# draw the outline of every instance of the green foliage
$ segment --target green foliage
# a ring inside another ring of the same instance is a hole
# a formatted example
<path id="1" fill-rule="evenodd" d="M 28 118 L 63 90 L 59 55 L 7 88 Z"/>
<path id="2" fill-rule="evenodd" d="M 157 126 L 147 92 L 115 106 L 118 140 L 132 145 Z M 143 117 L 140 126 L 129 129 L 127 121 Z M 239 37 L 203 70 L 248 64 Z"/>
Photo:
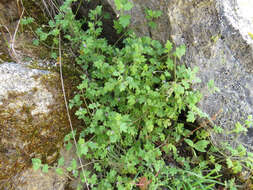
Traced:
<path id="1" fill-rule="evenodd" d="M 26 17 L 22 18 L 22 19 L 20 23 L 22 25 L 27 25 L 32 23 L 33 21 L 34 23 L 34 19 L 30 17 Z"/>
<path id="2" fill-rule="evenodd" d="M 117 10 L 130 11 L 132 9 L 133 5 L 132 3 L 127 0 L 114 0 L 115 4 Z"/>
<path id="3" fill-rule="evenodd" d="M 247 171 L 249 172 L 253 171 L 253 153 L 247 151 L 246 147 L 248 147 L 248 145 L 246 145 L 239 141 L 239 139 L 242 134 L 246 135 L 247 132 L 250 127 L 251 129 L 253 125 L 253 121 L 252 116 L 248 116 L 248 119 L 242 124 L 238 122 L 236 124 L 234 128 L 228 131 L 224 131 L 225 135 L 227 136 L 227 140 L 226 142 L 222 144 L 223 150 L 222 152 L 224 152 L 223 155 L 226 160 L 227 167 L 231 169 L 234 174 L 239 173 L 243 171 Z"/>
<path id="4" fill-rule="evenodd" d="M 145 10 L 146 18 L 148 21 L 149 26 L 153 29 L 155 29 L 157 26 L 155 22 L 155 18 L 156 19 L 163 15 L 162 11 L 158 10 L 147 9 Z"/>
<path id="5" fill-rule="evenodd" d="M 196 143 L 195 144 L 192 140 L 188 139 L 185 139 L 185 142 L 190 146 L 194 148 L 200 152 L 206 152 L 206 147 L 207 149 L 208 144 L 210 144 L 210 142 L 206 140 L 200 140 Z"/>
<path id="6" fill-rule="evenodd" d="M 127 0 L 114 0 L 115 4 L 117 10 L 120 11 L 119 17 L 120 15 L 119 19 L 114 21 L 114 26 L 118 33 L 120 33 L 130 24 L 131 16 L 128 14 L 124 12 L 126 12 L 131 10 L 133 6 L 133 4 Z"/>
<path id="7" fill-rule="evenodd" d="M 36 158 L 33 158 L 32 160 L 33 168 L 35 171 L 41 168 L 42 164 L 41 165 L 41 160 Z"/>
<path id="8" fill-rule="evenodd" d="M 213 93 L 218 92 L 221 90 L 214 85 L 214 80 L 209 80 L 208 84 L 208 88 L 209 92 Z"/>
<path id="9" fill-rule="evenodd" d="M 48 173 L 48 168 L 50 167 L 46 164 L 44 164 L 42 168 L 42 172 L 47 173 Z"/>
<path id="10" fill-rule="evenodd" d="M 229 151 L 224 160 L 220 159 L 220 149 L 214 146 L 209 139 L 211 131 L 201 128 L 193 135 L 191 130 L 187 127 L 190 122 L 193 127 L 196 117 L 206 117 L 196 105 L 201 99 L 200 92 L 192 89 L 191 85 L 201 81 L 196 77 L 197 69 L 192 70 L 179 63 L 186 50 L 184 45 L 174 48 L 172 43 L 168 41 L 164 46 L 158 42 L 147 37 L 137 38 L 133 32 L 127 32 L 121 48 L 108 44 L 106 39 L 100 37 L 102 31 L 100 18 L 102 13 L 102 7 L 98 6 L 95 10 L 91 10 L 88 19 L 82 20 L 76 20 L 70 6 L 73 0 L 67 0 L 60 9 L 60 13 L 49 23 L 50 31 L 45 33 L 41 28 L 36 31 L 42 41 L 52 37 L 55 46 L 58 42 L 60 33 L 78 55 L 75 59 L 81 74 L 81 82 L 77 87 L 76 94 L 69 104 L 70 109 L 76 109 L 75 116 L 85 124 L 82 132 L 78 134 L 74 133 L 78 138 L 76 150 L 77 155 L 91 161 L 92 170 L 85 168 L 85 174 L 81 173 L 78 161 L 73 159 L 66 170 L 72 173 L 73 177 L 80 178 L 82 185 L 87 177 L 89 186 L 93 189 L 148 189 L 161 189 L 165 187 L 171 189 L 201 189 L 205 190 L 213 189 L 217 186 L 226 187 L 232 189 L 236 187 L 233 180 L 222 177 L 222 167 L 225 165 L 235 173 L 241 172 L 244 165 L 252 169 L 252 155 L 248 154 L 247 160 L 243 160 L 247 153 L 245 147 L 239 146 L 235 149 L 228 146 L 223 146 L 225 151 Z M 123 14 L 115 24 L 115 28 L 119 31 L 123 31 L 129 24 L 130 16 Z M 132 8 L 132 4 L 125 0 L 114 0 L 118 10 L 128 11 Z M 232 133 L 246 132 L 245 127 L 252 126 L 252 118 L 248 118 L 244 125 L 237 124 Z M 42 164 L 39 159 L 32 159 L 33 167 L 48 172 L 48 166 Z M 64 141 L 66 148 L 70 151 L 74 137 L 71 133 L 65 136 Z M 146 14 L 148 19 L 153 19 L 161 16 L 161 12 L 148 10 Z M 59 158 L 57 172 L 61 175 L 66 171 L 62 168 L 64 164 L 64 158 Z M 84 32 L 81 27 L 85 21 L 89 28 Z M 215 126 L 214 131 L 221 132 L 222 128 Z M 141 183 L 148 187 L 141 187 Z M 183 116 L 187 117 L 182 121 Z"/>
<path id="11" fill-rule="evenodd" d="M 131 16 L 129 15 L 122 15 L 119 19 L 119 24 L 124 28 L 126 28 L 130 23 Z"/>

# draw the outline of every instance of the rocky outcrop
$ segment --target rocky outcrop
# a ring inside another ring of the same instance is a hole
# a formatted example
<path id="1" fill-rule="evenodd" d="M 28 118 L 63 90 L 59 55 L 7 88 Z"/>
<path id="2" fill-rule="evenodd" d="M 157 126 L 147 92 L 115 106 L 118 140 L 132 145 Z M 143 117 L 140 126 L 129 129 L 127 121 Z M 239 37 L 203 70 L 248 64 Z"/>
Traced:
<path id="1" fill-rule="evenodd" d="M 25 170 L 16 176 L 15 175 L 15 180 L 13 180 L 13 186 L 15 190 L 64 190 L 67 180 L 66 176 L 57 174 L 53 169 L 51 169 L 46 173 L 44 173 L 40 170 L 34 171 L 33 168 L 28 168 L 30 169 Z"/>
<path id="2" fill-rule="evenodd" d="M 252 100 L 253 102 L 252 89 L 253 81 L 252 68 L 253 54 L 251 42 L 246 39 L 247 36 L 242 31 L 247 29 L 247 24 L 240 28 L 241 22 L 244 22 L 244 18 L 241 18 L 235 10 L 237 10 L 237 1 L 214 1 L 206 0 L 188 4 L 185 2 L 180 5 L 175 3 L 169 9 L 170 19 L 172 30 L 171 37 L 176 44 L 187 43 L 188 51 L 184 60 L 187 65 L 191 67 L 197 66 L 200 70 L 199 75 L 202 80 L 202 84 L 195 87 L 202 92 L 204 96 L 199 105 L 202 110 L 209 114 L 210 117 L 218 114 L 214 123 L 228 130 L 235 126 L 236 121 L 243 122 L 253 111 Z M 211 94 L 206 87 L 209 80 L 213 80 L 215 84 L 221 91 Z M 253 145 L 252 137 L 248 135 L 248 140 L 242 140 L 249 145 Z M 218 142 L 224 138 L 217 138 Z"/>
<path id="3" fill-rule="evenodd" d="M 68 174 L 67 167 L 71 166 L 71 163 L 73 159 L 77 160 L 78 159 L 75 151 L 74 145 L 70 150 L 65 150 L 67 149 L 63 147 L 59 152 L 60 156 L 64 158 L 64 162 L 62 166 L 61 165 L 62 171 L 66 172 L 67 173 L 61 175 L 57 173 L 54 167 L 50 168 L 49 168 L 47 173 L 41 171 L 43 170 L 39 169 L 35 171 L 32 167 L 24 170 L 25 171 L 20 172 L 13 177 L 11 181 L 12 181 L 12 187 L 16 190 L 56 190 L 77 189 L 78 184 L 80 183 L 80 179 L 73 179 L 69 180 L 67 176 L 68 176 Z M 82 160 L 82 163 L 88 163 L 84 161 L 86 160 Z M 11 187 L 9 187 L 5 189 L 12 189 Z M 78 167 L 80 167 L 80 165 L 78 162 Z"/>
<path id="4" fill-rule="evenodd" d="M 0 189 L 7 186 L 14 176 L 17 175 L 25 169 L 31 166 L 31 158 L 40 158 L 43 163 L 53 163 L 57 158 L 61 145 L 63 139 L 67 132 L 69 132 L 69 127 L 64 104 L 60 85 L 59 76 L 57 73 L 36 69 L 30 68 L 28 64 L 4 63 L 0 65 Z"/>
<path id="5" fill-rule="evenodd" d="M 39 7 L 41 4 L 37 1 L 28 1 L 2 0 L 0 3 L 0 190 L 64 190 L 68 180 L 66 175 L 61 176 L 56 173 L 54 168 L 50 168 L 48 173 L 43 173 L 41 170 L 33 171 L 31 161 L 32 158 L 40 158 L 44 164 L 46 163 L 52 166 L 59 156 L 63 141 L 64 136 L 70 131 L 61 89 L 59 74 L 53 71 L 54 69 L 49 61 L 41 61 L 38 57 L 43 59 L 49 55 L 48 49 L 42 46 L 37 47 L 32 44 L 33 34 L 29 29 L 19 31 L 14 35 L 16 29 L 20 29 L 19 21 L 21 12 L 25 8 L 23 16 L 31 16 L 36 15 L 36 21 L 44 23 L 46 19 Z M 72 92 L 74 80 L 69 83 L 65 81 L 65 89 L 68 97 Z M 64 68 L 64 74 L 65 78 L 70 78 L 74 72 L 69 73 L 67 68 Z M 72 159 L 75 154 L 72 153 L 68 159 Z M 30 64 L 25 62 L 31 59 Z M 73 119 L 75 127 L 77 123 Z M 14 45 L 11 49 L 10 44 Z M 11 62 L 15 59 L 15 63 Z"/>
<path id="6" fill-rule="evenodd" d="M 185 0 L 171 0 L 155 1 L 151 0 L 149 1 L 132 1 L 135 7 L 128 13 L 132 15 L 132 23 L 131 27 L 140 35 L 148 35 L 164 43 L 168 39 L 177 45 L 185 44 L 187 47 L 187 53 L 183 60 L 185 64 L 191 67 L 199 67 L 199 76 L 202 80 L 202 83 L 194 88 L 201 90 L 204 96 L 202 100 L 198 106 L 211 117 L 216 115 L 214 124 L 221 126 L 228 131 L 234 126 L 237 121 L 242 122 L 246 119 L 248 115 L 253 114 L 253 51 L 252 46 L 253 42 L 247 32 L 253 32 L 253 26 L 252 21 L 247 18 L 243 9 L 241 0 L 195 0 L 191 1 Z M 157 20 L 158 24 L 158 28 L 154 31 L 150 30 L 145 22 L 144 9 L 146 7 L 155 10 L 163 10 L 164 16 Z M 242 137 L 241 141 L 249 145 L 253 145 L 252 132 L 250 128 L 248 135 Z M 210 93 L 207 88 L 207 85 L 210 80 L 214 80 L 214 85 L 221 90 L 215 93 Z M 108 1 L 117 13 L 113 0 Z M 218 142 L 225 138 L 218 137 Z M 253 4 L 247 3 L 246 7 Z"/>

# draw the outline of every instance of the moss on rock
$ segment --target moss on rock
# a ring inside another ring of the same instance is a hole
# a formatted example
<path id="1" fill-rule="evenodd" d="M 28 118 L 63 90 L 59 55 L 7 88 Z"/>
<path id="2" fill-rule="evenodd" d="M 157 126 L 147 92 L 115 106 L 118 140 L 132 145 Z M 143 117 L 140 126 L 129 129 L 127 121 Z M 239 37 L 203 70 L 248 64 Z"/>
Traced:
<path id="1" fill-rule="evenodd" d="M 13 91 L 8 93 L 8 98 L 2 99 L 2 104 L 0 104 L 0 183 L 5 185 L 14 176 L 18 173 L 31 166 L 31 159 L 35 157 L 42 159 L 43 163 L 51 164 L 56 160 L 65 135 L 70 131 L 66 113 L 65 106 L 60 86 L 60 79 L 58 73 L 51 73 L 49 74 L 32 76 L 36 80 L 42 85 L 37 87 L 33 87 L 32 90 L 25 92 L 17 92 Z M 39 104 L 44 102 L 36 102 L 35 97 L 42 93 L 40 88 L 45 88 L 52 96 L 53 102 L 47 106 L 48 111 L 44 113 L 37 108 Z M 71 94 L 71 86 L 66 83 L 67 94 Z"/>

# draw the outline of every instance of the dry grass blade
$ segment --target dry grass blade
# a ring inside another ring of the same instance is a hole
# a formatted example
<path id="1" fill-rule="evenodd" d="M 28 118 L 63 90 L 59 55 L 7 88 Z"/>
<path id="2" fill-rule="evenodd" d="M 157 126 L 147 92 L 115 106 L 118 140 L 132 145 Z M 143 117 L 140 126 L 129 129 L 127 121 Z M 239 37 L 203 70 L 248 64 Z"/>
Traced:
<path id="1" fill-rule="evenodd" d="M 53 20 L 56 15 L 56 14 L 60 12 L 59 8 L 61 4 L 62 6 L 63 2 L 62 0 L 55 0 L 57 1 L 51 0 L 41 0 L 43 5 L 45 8 L 46 12 L 52 20 Z"/>
<path id="2" fill-rule="evenodd" d="M 24 9 L 22 9 L 22 14 L 21 12 L 20 18 L 17 25 L 15 29 L 15 31 L 12 38 L 11 39 L 10 47 L 12 52 L 14 56 L 14 58 L 19 64 L 20 62 L 20 61 L 17 54 L 15 50 L 15 41 L 19 26 L 24 12 Z"/>
<path id="3" fill-rule="evenodd" d="M 67 102 L 65 90 L 63 77 L 62 70 L 62 64 L 61 47 L 61 38 L 59 33 L 59 58 L 60 70 L 60 74 L 62 90 L 65 104 L 66 109 L 69 122 L 71 130 L 73 137 L 74 143 L 77 150 L 77 143 L 74 132 L 72 122 L 69 111 L 68 107 L 68 103 Z M 84 177 L 86 186 L 87 188 L 87 190 L 89 190 L 89 186 L 87 180 L 84 170 L 84 169 L 81 157 L 78 154 L 78 159 L 81 166 L 82 173 Z"/>

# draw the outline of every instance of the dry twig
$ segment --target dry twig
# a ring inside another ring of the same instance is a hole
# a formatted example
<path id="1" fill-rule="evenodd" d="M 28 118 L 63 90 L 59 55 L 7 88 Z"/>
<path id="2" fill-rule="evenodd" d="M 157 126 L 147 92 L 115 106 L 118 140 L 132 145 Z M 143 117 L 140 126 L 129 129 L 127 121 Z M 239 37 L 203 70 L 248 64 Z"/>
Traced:
<path id="1" fill-rule="evenodd" d="M 60 70 L 60 74 L 61 84 L 64 100 L 66 109 L 69 122 L 73 138 L 76 149 L 77 149 L 77 143 L 74 132 L 72 122 L 69 111 L 68 107 L 68 103 L 67 102 L 65 90 L 63 77 L 62 70 L 62 64 L 61 47 L 61 38 L 59 33 L 59 58 Z M 84 165 L 83 165 L 81 157 L 78 154 L 78 159 L 81 166 L 82 173 L 84 177 L 86 186 L 87 188 L 87 190 L 89 190 L 89 186 L 87 180 L 84 170 Z"/>

